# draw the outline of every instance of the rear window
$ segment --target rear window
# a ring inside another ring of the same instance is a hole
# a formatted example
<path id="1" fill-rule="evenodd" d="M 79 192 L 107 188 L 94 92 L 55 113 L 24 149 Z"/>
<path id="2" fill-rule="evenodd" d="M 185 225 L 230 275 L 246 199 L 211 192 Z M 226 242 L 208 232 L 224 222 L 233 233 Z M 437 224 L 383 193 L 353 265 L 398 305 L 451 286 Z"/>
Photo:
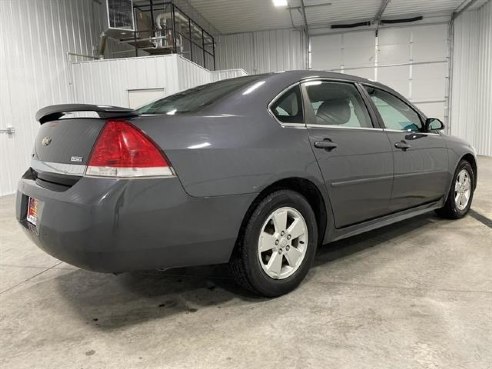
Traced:
<path id="1" fill-rule="evenodd" d="M 303 118 L 302 99 L 299 84 L 290 89 L 277 99 L 271 108 L 272 111 L 275 116 L 280 122 L 289 123 L 302 123 L 304 119 Z"/>
<path id="2" fill-rule="evenodd" d="M 172 115 L 181 113 L 194 112 L 213 103 L 222 97 L 259 79 L 263 76 L 256 75 L 254 76 L 248 76 L 225 80 L 199 86 L 167 97 L 153 102 L 138 109 L 138 114 L 167 114 Z"/>

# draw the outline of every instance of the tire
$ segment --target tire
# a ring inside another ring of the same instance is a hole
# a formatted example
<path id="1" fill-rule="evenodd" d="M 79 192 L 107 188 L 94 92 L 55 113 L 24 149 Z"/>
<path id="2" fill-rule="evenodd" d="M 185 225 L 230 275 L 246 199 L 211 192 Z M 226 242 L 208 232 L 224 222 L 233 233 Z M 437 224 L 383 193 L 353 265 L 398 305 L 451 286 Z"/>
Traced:
<path id="1" fill-rule="evenodd" d="M 287 293 L 295 289 L 305 277 L 313 262 L 318 242 L 318 235 L 316 217 L 311 207 L 306 199 L 298 193 L 290 190 L 279 190 L 266 196 L 256 207 L 252 213 L 238 241 L 230 263 L 230 268 L 235 279 L 238 284 L 256 294 L 268 297 L 276 297 Z"/>
<path id="2" fill-rule="evenodd" d="M 468 212 L 472 203 L 475 186 L 475 175 L 471 164 L 465 160 L 461 160 L 458 165 L 453 178 L 445 205 L 436 211 L 439 216 L 450 219 L 458 219 L 464 217 Z M 465 188 L 469 188 L 469 195 L 465 205 L 463 202 L 461 202 L 459 194 L 460 192 L 460 186 L 464 186 L 460 183 L 460 176 L 465 172 L 468 179 L 466 186 L 461 188 L 462 192 Z"/>

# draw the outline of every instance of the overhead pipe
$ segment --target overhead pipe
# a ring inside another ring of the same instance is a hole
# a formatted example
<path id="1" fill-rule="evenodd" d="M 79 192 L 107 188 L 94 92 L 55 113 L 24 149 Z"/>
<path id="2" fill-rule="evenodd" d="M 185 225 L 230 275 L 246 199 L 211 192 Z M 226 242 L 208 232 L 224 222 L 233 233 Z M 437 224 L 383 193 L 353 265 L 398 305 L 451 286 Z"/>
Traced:
<path id="1" fill-rule="evenodd" d="M 161 23 L 162 19 L 166 17 L 166 13 L 161 13 L 157 15 L 156 20 L 156 25 L 157 29 L 162 30 L 162 26 Z"/>
<path id="2" fill-rule="evenodd" d="M 104 58 L 104 54 L 106 47 L 107 41 L 107 37 L 108 37 L 105 31 L 103 31 L 100 36 L 99 39 L 98 49 L 97 54 L 99 59 L 103 59 Z"/>
<path id="3" fill-rule="evenodd" d="M 414 17 L 406 18 L 392 19 L 382 20 L 379 22 L 383 25 L 388 24 L 409 23 L 419 21 L 424 19 L 424 17 L 422 16 L 418 16 Z"/>
<path id="4" fill-rule="evenodd" d="M 163 45 L 162 25 L 161 23 L 164 18 L 165 20 L 166 14 L 165 12 L 158 14 L 155 20 L 157 29 L 156 34 L 157 39 L 154 44 L 156 48 L 157 47 L 162 47 Z"/>
<path id="5" fill-rule="evenodd" d="M 359 22 L 348 24 L 337 24 L 331 25 L 331 28 L 334 29 L 345 29 L 358 27 L 365 26 L 371 26 L 372 22 L 370 21 L 362 21 L 364 22 Z"/>

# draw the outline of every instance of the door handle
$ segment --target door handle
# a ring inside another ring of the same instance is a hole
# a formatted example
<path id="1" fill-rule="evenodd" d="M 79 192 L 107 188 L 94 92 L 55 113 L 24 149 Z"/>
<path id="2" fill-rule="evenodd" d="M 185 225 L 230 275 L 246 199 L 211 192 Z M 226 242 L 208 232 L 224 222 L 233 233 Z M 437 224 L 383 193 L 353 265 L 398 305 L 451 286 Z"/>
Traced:
<path id="1" fill-rule="evenodd" d="M 338 146 L 337 144 L 328 139 L 326 139 L 322 141 L 318 141 L 314 142 L 314 147 L 328 151 L 330 151 L 337 148 Z"/>
<path id="2" fill-rule="evenodd" d="M 412 146 L 406 143 L 406 142 L 402 140 L 403 141 L 398 142 L 394 144 L 395 148 L 396 148 L 400 149 L 404 151 L 408 150 L 408 149 Z"/>

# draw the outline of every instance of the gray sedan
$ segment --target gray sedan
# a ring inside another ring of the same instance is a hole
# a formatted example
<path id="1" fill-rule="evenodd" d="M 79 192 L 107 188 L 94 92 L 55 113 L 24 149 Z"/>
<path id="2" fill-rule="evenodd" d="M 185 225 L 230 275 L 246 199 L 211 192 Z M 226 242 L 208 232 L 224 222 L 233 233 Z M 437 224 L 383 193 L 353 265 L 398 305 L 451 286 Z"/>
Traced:
<path id="1" fill-rule="evenodd" d="M 61 260 L 88 270 L 104 272 L 119 272 L 224 263 L 228 263 L 239 284 L 261 295 L 276 296 L 289 292 L 302 281 L 313 261 L 318 245 L 354 235 L 434 210 L 441 216 L 457 219 L 463 217 L 470 208 L 476 183 L 477 170 L 475 149 L 463 140 L 443 134 L 441 120 L 427 117 L 398 93 L 382 84 L 343 74 L 308 71 L 294 71 L 242 77 L 200 86 L 154 102 L 137 110 L 116 107 L 76 104 L 49 106 L 39 111 L 35 117 L 41 124 L 33 152 L 31 166 L 19 182 L 17 197 L 17 218 L 33 241 L 42 249 Z M 72 112 L 91 112 L 95 117 L 73 117 Z"/>

